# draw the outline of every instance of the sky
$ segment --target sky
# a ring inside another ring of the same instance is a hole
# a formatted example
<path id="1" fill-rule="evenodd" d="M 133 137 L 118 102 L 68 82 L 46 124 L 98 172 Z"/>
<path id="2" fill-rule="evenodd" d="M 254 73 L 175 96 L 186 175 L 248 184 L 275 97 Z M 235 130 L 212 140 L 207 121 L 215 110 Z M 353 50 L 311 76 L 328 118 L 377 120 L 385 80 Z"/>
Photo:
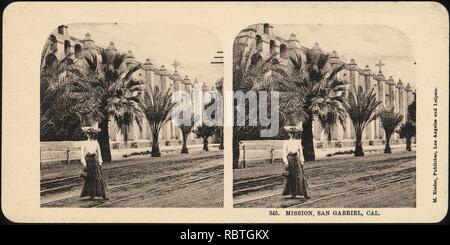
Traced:
<path id="1" fill-rule="evenodd" d="M 291 33 L 295 33 L 297 38 L 302 46 L 312 48 L 315 42 L 318 42 L 322 50 L 326 52 L 331 52 L 335 49 L 342 60 L 349 62 L 352 57 L 361 69 L 368 65 L 372 72 L 378 72 L 378 67 L 374 66 L 380 60 L 386 65 L 382 67 L 383 73 L 387 79 L 391 74 L 397 84 L 399 77 L 404 84 L 409 83 L 414 87 L 415 83 L 416 71 L 415 58 L 413 53 L 411 44 L 407 36 L 399 30 L 388 26 L 372 25 L 334 25 L 273 25 L 274 34 L 288 40 Z"/>
<path id="2" fill-rule="evenodd" d="M 142 62 L 149 58 L 154 65 L 158 68 L 162 65 L 172 73 L 174 69 L 173 65 L 175 58 L 180 64 L 177 69 L 181 76 L 188 75 L 192 82 L 196 77 L 199 82 L 205 82 L 210 88 L 219 78 L 223 77 L 223 65 L 214 65 L 210 63 L 218 50 L 223 50 L 220 40 L 207 30 L 199 27 L 188 25 L 146 24 L 124 24 L 120 23 L 82 24 L 67 24 L 69 36 L 70 35 L 80 39 L 84 38 L 85 33 L 90 33 L 92 38 L 97 45 L 106 48 L 112 40 L 119 52 L 132 51 L 136 60 Z"/>

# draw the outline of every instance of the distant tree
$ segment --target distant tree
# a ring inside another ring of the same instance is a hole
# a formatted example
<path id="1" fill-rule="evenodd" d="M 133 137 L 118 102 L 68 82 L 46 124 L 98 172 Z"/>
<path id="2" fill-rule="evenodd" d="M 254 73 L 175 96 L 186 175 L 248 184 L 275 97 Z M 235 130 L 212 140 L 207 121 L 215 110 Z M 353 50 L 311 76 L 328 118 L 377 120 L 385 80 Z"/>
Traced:
<path id="1" fill-rule="evenodd" d="M 181 153 L 184 154 L 188 154 L 187 141 L 187 139 L 189 135 L 192 131 L 197 120 L 196 119 L 195 115 L 192 113 L 191 112 L 190 119 L 190 124 L 188 125 L 181 124 L 179 127 L 181 131 L 182 135 L 183 143 Z M 182 115 L 182 111 L 180 114 Z"/>
<path id="2" fill-rule="evenodd" d="M 322 130 L 327 136 L 327 142 L 331 142 L 332 138 L 332 134 L 334 126 L 337 126 L 339 123 L 345 130 L 345 115 L 344 111 L 345 111 L 342 106 L 334 106 L 336 107 L 331 107 L 327 109 L 327 111 L 323 114 L 318 115 L 318 121 Z"/>
<path id="3" fill-rule="evenodd" d="M 208 144 L 208 138 L 212 136 L 215 132 L 216 128 L 213 126 L 207 126 L 207 125 L 203 123 L 202 125 L 198 126 L 197 127 L 194 131 L 194 135 L 195 134 L 203 139 L 203 150 L 205 151 L 209 151 Z"/>
<path id="4" fill-rule="evenodd" d="M 345 103 L 345 107 L 354 127 L 356 140 L 355 145 L 355 156 L 364 156 L 362 141 L 362 135 L 365 128 L 368 125 L 377 118 L 377 113 L 376 108 L 381 102 L 376 99 L 376 95 L 372 89 L 369 91 L 365 91 L 360 85 L 357 90 L 354 85 L 348 96 L 347 102 Z"/>
<path id="5" fill-rule="evenodd" d="M 407 114 L 408 113 L 407 119 L 408 121 L 412 121 L 414 124 L 416 121 L 416 101 L 413 101 L 409 106 L 408 104 L 407 112 L 408 110 Z"/>
<path id="6" fill-rule="evenodd" d="M 390 139 L 392 135 L 401 122 L 403 118 L 402 114 L 396 113 L 392 110 L 388 110 L 384 109 L 380 112 L 378 116 L 379 116 L 381 120 L 382 126 L 384 128 L 386 137 L 386 143 L 384 153 L 391 153 L 390 143 Z"/>
<path id="7" fill-rule="evenodd" d="M 219 139 L 219 149 L 222 150 L 224 149 L 224 127 L 222 126 L 216 126 L 216 132 L 217 136 Z"/>
<path id="8" fill-rule="evenodd" d="M 147 119 L 149 123 L 152 134 L 151 157 L 160 157 L 161 155 L 159 145 L 159 133 L 162 128 L 170 119 L 171 112 L 175 104 L 172 100 L 172 94 L 169 89 L 163 90 L 157 87 L 146 86 L 146 91 L 144 95 L 144 112 Z"/>
<path id="9" fill-rule="evenodd" d="M 416 134 L 416 128 L 415 124 L 411 121 L 407 121 L 407 122 L 401 125 L 397 133 L 399 134 L 400 138 L 405 138 L 406 140 L 406 151 L 412 151 L 411 145 L 412 143 L 411 138 L 415 136 Z"/>

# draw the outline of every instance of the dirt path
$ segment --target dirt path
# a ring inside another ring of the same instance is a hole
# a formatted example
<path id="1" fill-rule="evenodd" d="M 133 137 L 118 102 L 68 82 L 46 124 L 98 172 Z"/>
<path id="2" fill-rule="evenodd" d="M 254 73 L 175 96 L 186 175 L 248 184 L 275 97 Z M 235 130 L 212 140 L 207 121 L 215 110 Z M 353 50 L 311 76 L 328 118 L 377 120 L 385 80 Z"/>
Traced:
<path id="1" fill-rule="evenodd" d="M 387 155 L 381 154 L 360 158 L 335 159 L 331 161 L 318 161 L 311 163 L 306 163 L 305 168 L 309 183 L 311 200 L 306 200 L 302 198 L 291 199 L 290 197 L 281 195 L 285 179 L 280 176 L 279 166 L 265 166 L 264 171 L 256 171 L 262 166 L 256 166 L 245 171 L 235 171 L 234 175 L 237 180 L 234 184 L 234 207 L 415 207 L 415 152 Z"/>
<path id="2" fill-rule="evenodd" d="M 213 206 L 218 207 L 222 205 L 223 201 L 223 159 L 217 155 L 206 155 L 200 159 L 175 162 L 168 161 L 149 164 L 132 162 L 126 167 L 112 168 L 104 172 L 108 187 L 108 192 L 109 201 L 80 199 L 79 195 L 81 188 L 81 182 L 73 187 L 54 193 L 50 192 L 41 196 L 41 206 L 46 207 L 113 207 L 117 206 L 130 207 L 148 207 L 171 206 L 177 207 L 182 204 L 193 206 Z M 178 196 L 171 193 L 179 189 L 184 189 L 184 193 L 194 193 L 191 195 L 185 195 L 184 199 L 184 203 L 177 201 Z M 203 192 L 208 193 L 214 197 L 204 196 L 204 199 L 195 199 L 193 194 L 201 196 Z M 211 179 L 217 188 L 211 189 L 211 183 L 207 184 Z M 150 200 L 156 196 L 160 202 L 155 203 Z M 203 182 L 205 188 L 201 188 Z M 187 201 L 190 197 L 192 200 Z"/>

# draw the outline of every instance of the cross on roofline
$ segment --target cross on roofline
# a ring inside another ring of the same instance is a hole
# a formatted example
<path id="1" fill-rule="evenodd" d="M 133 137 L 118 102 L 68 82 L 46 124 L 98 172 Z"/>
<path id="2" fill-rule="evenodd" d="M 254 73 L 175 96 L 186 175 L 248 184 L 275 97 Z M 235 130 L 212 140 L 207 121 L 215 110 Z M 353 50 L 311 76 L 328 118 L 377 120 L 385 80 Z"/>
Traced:
<path id="1" fill-rule="evenodd" d="M 381 60 L 381 58 L 378 63 L 374 65 L 377 66 L 379 68 L 379 72 L 381 72 L 381 70 L 382 66 L 386 65 L 382 63 Z"/>
<path id="2" fill-rule="evenodd" d="M 174 68 L 175 71 L 177 71 L 177 67 L 182 64 L 178 62 L 177 61 L 175 58 L 174 63 L 171 64 Z"/>

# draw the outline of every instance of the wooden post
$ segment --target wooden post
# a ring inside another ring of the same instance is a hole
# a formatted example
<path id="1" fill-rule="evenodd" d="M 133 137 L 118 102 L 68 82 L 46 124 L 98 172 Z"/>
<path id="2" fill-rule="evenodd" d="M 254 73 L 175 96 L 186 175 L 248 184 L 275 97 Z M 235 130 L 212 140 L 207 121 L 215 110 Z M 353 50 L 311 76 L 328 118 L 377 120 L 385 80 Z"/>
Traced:
<path id="1" fill-rule="evenodd" d="M 274 160 L 274 149 L 272 148 L 270 152 L 271 156 L 270 157 L 270 164 L 273 164 Z"/>
<path id="2" fill-rule="evenodd" d="M 246 154 L 245 149 L 245 145 L 243 145 L 243 168 L 246 168 L 246 162 L 245 155 L 246 155 L 245 152 Z"/>
<path id="3" fill-rule="evenodd" d="M 68 148 L 66 152 L 67 152 L 67 164 L 71 163 L 70 162 L 70 151 Z"/>

